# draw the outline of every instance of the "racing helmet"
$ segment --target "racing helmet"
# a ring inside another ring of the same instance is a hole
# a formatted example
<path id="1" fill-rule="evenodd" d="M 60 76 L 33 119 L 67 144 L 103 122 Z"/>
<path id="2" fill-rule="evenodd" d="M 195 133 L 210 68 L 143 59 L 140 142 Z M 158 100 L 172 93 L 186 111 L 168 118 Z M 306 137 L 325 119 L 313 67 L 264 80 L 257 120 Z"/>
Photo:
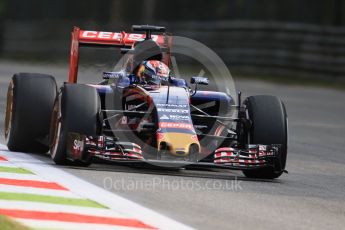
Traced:
<path id="1" fill-rule="evenodd" d="M 161 61 L 153 60 L 147 60 L 149 61 L 144 61 L 139 67 L 137 74 L 138 79 L 140 83 L 145 84 L 159 85 L 162 79 L 167 79 L 169 75 L 170 71 L 168 66 L 162 62 Z"/>

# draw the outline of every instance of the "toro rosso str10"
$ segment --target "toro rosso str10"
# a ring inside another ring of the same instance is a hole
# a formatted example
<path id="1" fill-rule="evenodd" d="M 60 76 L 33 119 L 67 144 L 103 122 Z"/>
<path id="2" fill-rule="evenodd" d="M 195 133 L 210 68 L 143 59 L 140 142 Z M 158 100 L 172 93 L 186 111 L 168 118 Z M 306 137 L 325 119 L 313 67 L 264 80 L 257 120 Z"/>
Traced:
<path id="1" fill-rule="evenodd" d="M 132 30 L 146 33 L 107 32 L 87 31 L 74 27 L 71 44 L 69 79 L 59 90 L 54 78 L 50 75 L 30 73 L 19 73 L 14 75 L 8 88 L 5 124 L 5 134 L 8 148 L 12 151 L 49 153 L 56 164 L 65 164 L 71 161 L 79 165 L 88 166 L 95 157 L 118 162 L 149 162 L 175 166 L 192 165 L 236 169 L 242 170 L 245 176 L 255 178 L 277 178 L 284 172 L 287 154 L 287 117 L 284 104 L 276 97 L 267 95 L 251 96 L 242 101 L 240 92 L 236 99 L 224 92 L 198 90 L 196 85 L 208 85 L 208 79 L 203 77 L 192 77 L 190 81 L 172 76 L 170 72 L 170 62 L 172 37 L 165 32 L 165 27 L 146 26 L 133 26 Z M 103 78 L 98 84 L 77 84 L 79 48 L 84 46 L 118 47 L 127 58 L 121 70 L 114 72 L 109 71 L 101 73 Z"/>

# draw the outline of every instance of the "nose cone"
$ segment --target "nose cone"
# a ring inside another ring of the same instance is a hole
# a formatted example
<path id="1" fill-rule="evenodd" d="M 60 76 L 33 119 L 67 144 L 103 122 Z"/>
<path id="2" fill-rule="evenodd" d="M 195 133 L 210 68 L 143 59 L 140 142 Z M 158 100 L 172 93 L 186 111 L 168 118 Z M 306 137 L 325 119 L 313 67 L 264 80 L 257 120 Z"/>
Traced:
<path id="1" fill-rule="evenodd" d="M 194 144 L 198 146 L 200 150 L 200 145 L 198 140 L 195 134 L 175 133 L 157 133 L 157 139 L 158 149 L 161 150 L 160 147 L 161 149 L 162 144 L 166 145 L 168 147 L 169 151 L 172 155 L 179 156 L 188 156 L 189 152 L 190 146 Z"/>

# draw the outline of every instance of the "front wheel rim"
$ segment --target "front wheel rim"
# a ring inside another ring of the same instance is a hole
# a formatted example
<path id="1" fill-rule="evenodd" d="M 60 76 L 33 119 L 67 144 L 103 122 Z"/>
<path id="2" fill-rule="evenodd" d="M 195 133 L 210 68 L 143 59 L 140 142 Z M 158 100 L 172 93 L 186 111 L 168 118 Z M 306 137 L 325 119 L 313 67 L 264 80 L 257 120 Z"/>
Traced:
<path id="1" fill-rule="evenodd" d="M 52 118 L 52 130 L 51 149 L 51 154 L 52 158 L 55 158 L 56 155 L 59 142 L 59 139 L 61 131 L 61 117 L 60 104 L 60 100 L 58 99 L 55 104 L 54 106 Z"/>
<path id="2" fill-rule="evenodd" d="M 8 142 L 11 132 L 12 125 L 13 107 L 13 98 L 14 92 L 13 81 L 11 81 L 8 88 L 7 96 L 7 100 L 5 116 L 5 139 L 8 144 Z"/>

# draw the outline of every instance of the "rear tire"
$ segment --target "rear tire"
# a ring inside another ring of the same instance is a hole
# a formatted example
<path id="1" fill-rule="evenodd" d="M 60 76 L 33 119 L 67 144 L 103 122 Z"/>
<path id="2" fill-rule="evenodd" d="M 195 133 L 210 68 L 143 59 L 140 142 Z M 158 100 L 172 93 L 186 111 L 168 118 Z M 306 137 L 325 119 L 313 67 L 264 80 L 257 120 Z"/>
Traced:
<path id="1" fill-rule="evenodd" d="M 57 99 L 55 103 L 52 121 L 51 156 L 53 160 L 56 164 L 61 165 L 68 163 L 67 148 L 66 150 L 67 145 L 68 133 L 73 132 L 91 136 L 99 135 L 101 127 L 100 116 L 100 99 L 96 89 L 90 86 L 74 84 L 65 84 L 61 89 L 61 94 Z M 75 163 L 81 166 L 89 166 L 92 160 L 89 157 L 80 161 L 76 161 Z"/>
<path id="2" fill-rule="evenodd" d="M 49 75 L 32 73 L 18 73 L 13 76 L 8 88 L 6 112 L 5 117 L 5 137 L 9 151 L 23 152 L 46 153 L 49 149 L 49 136 L 50 121 L 54 103 L 57 92 L 57 87 L 54 77 Z"/>
<path id="3" fill-rule="evenodd" d="M 261 95 L 259 96 L 254 96 L 248 97 L 244 103 L 247 108 L 249 118 L 252 122 L 252 125 L 248 133 L 248 137 L 247 144 L 281 144 L 281 163 L 282 169 L 285 169 L 287 153 L 287 141 L 288 137 L 287 132 L 287 117 L 284 104 L 276 97 L 272 96 Z M 243 170 L 245 177 L 254 178 L 271 179 L 278 178 L 283 172 L 277 172 L 271 167 L 268 168 L 266 168 L 251 170 Z"/>

